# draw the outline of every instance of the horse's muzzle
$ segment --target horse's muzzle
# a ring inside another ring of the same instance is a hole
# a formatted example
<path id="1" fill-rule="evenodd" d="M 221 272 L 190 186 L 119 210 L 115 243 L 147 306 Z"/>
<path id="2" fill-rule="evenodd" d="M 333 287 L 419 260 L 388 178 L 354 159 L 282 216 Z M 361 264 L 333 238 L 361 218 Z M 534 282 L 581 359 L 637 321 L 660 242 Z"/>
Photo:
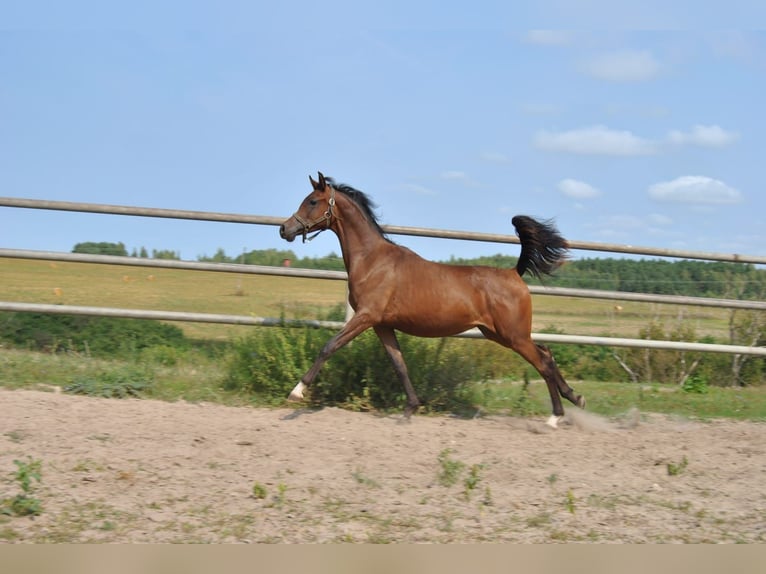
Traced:
<path id="1" fill-rule="evenodd" d="M 292 242 L 295 238 L 299 229 L 297 228 L 300 227 L 295 225 L 291 226 L 287 226 L 292 218 L 290 218 L 281 225 L 279 229 L 280 237 L 288 242 Z"/>

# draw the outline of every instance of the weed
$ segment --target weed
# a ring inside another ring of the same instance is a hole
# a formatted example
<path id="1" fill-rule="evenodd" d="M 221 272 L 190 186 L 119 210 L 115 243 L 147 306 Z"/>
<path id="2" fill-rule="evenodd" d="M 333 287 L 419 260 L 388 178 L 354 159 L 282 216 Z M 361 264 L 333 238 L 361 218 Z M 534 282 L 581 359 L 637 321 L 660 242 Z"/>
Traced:
<path id="1" fill-rule="evenodd" d="M 275 498 L 276 505 L 280 507 L 285 503 L 286 498 L 285 496 L 288 489 L 287 485 L 281 482 L 277 486 L 277 494 Z"/>
<path id="2" fill-rule="evenodd" d="M 365 385 L 362 390 L 362 397 L 352 393 L 342 405 L 346 409 L 357 412 L 367 412 L 374 411 L 375 407 L 370 397 L 370 391 L 369 386 Z"/>
<path id="3" fill-rule="evenodd" d="M 491 490 L 489 486 L 486 486 L 484 490 L 484 495 L 481 502 L 483 506 L 491 506 L 494 504 L 493 502 Z"/>
<path id="4" fill-rule="evenodd" d="M 547 477 L 547 480 L 552 487 L 558 480 L 558 475 L 555 473 L 553 473 Z"/>
<path id="5" fill-rule="evenodd" d="M 452 450 L 448 448 L 443 450 L 442 450 L 438 456 L 438 462 L 440 463 L 441 469 L 438 475 L 438 480 L 441 485 L 449 487 L 456 484 L 459 479 L 459 476 L 465 466 L 465 463 L 450 458 Z"/>
<path id="6" fill-rule="evenodd" d="M 70 469 L 74 472 L 102 472 L 106 469 L 103 465 L 89 458 L 78 462 L 78 463 Z"/>
<path id="7" fill-rule="evenodd" d="M 380 484 L 375 480 L 368 477 L 363 474 L 360 468 L 357 468 L 352 474 L 353 478 L 359 483 L 373 488 L 380 488 Z"/>
<path id="8" fill-rule="evenodd" d="M 531 399 L 529 390 L 530 380 L 528 371 L 525 370 L 524 375 L 524 382 L 516 399 L 513 401 L 512 412 L 519 416 L 529 416 L 534 413 L 534 407 Z"/>
<path id="9" fill-rule="evenodd" d="M 692 374 L 683 382 L 682 389 L 684 392 L 696 394 L 705 394 L 709 391 L 708 383 L 706 378 L 696 374 Z"/>
<path id="10" fill-rule="evenodd" d="M 267 498 L 267 490 L 265 486 L 258 482 L 254 482 L 252 489 L 252 496 L 256 499 L 261 500 Z"/>
<path id="11" fill-rule="evenodd" d="M 480 471 L 485 467 L 481 464 L 475 464 L 470 467 L 468 476 L 464 480 L 464 493 L 466 500 L 469 500 L 472 492 L 476 489 L 481 479 L 479 475 Z"/>
<path id="12" fill-rule="evenodd" d="M 116 530 L 117 527 L 115 523 L 108 520 L 105 520 L 99 527 L 99 529 L 103 531 L 108 532 Z"/>
<path id="13" fill-rule="evenodd" d="M 688 458 L 684 455 L 682 459 L 678 464 L 670 462 L 666 465 L 668 476 L 676 476 L 681 474 L 685 470 L 688 465 Z"/>
<path id="14" fill-rule="evenodd" d="M 546 525 L 551 522 L 551 515 L 545 511 L 527 519 L 526 522 L 527 526 L 532 527 L 541 527 Z"/>
<path id="15" fill-rule="evenodd" d="M 27 435 L 24 431 L 16 430 L 12 430 L 3 434 L 12 442 L 17 443 L 21 443 L 25 439 Z"/>
<path id="16" fill-rule="evenodd" d="M 99 441 L 103 443 L 105 443 L 111 440 L 112 440 L 112 436 L 108 433 L 105 433 L 101 434 L 94 434 L 87 437 L 88 440 L 92 440 Z"/>
<path id="17" fill-rule="evenodd" d="M 41 472 L 42 460 L 33 460 L 30 456 L 27 462 L 16 460 L 12 461 L 17 465 L 17 470 L 14 476 L 20 487 L 22 492 L 11 498 L 3 500 L 0 506 L 0 513 L 13 516 L 20 516 L 39 515 L 42 511 L 42 506 L 40 501 L 32 495 L 33 489 L 33 480 L 38 483 L 41 482 L 42 470 Z"/>
<path id="18" fill-rule="evenodd" d="M 19 533 L 9 527 L 0 528 L 0 540 L 11 542 L 19 538 Z"/>
<path id="19" fill-rule="evenodd" d="M 566 509 L 572 514 L 575 514 L 576 507 L 575 504 L 575 497 L 573 492 L 570 488 L 566 493 L 565 505 Z"/>
<path id="20" fill-rule="evenodd" d="M 78 378 L 64 388 L 65 392 L 73 394 L 110 398 L 140 397 L 142 393 L 150 390 L 153 383 L 153 373 L 148 369 L 131 365 L 121 368 L 115 368 L 103 371 L 95 376 L 82 376 Z"/>

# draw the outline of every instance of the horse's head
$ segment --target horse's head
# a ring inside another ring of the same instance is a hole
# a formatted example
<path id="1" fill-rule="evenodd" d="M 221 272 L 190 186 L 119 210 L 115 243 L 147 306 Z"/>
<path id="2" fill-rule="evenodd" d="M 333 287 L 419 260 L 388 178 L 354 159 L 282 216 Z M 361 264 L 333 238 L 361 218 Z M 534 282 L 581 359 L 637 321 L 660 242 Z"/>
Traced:
<path id="1" fill-rule="evenodd" d="M 335 190 L 326 179 L 322 173 L 318 172 L 318 182 L 309 176 L 313 189 L 311 193 L 304 199 L 297 211 L 280 226 L 280 236 L 291 243 L 298 234 L 302 234 L 304 243 L 307 239 L 307 234 L 316 231 L 317 233 L 330 228 L 334 216 L 335 200 Z M 313 240 L 313 236 L 308 238 Z"/>

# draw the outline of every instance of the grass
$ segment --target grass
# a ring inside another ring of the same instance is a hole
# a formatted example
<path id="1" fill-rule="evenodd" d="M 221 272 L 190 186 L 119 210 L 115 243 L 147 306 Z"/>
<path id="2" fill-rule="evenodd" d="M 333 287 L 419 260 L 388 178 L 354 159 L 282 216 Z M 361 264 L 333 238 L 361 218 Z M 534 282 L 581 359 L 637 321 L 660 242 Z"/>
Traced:
<path id="1" fill-rule="evenodd" d="M 607 416 L 619 416 L 634 407 L 644 412 L 669 414 L 705 420 L 720 418 L 761 421 L 766 420 L 766 390 L 762 387 L 722 387 L 710 386 L 705 394 L 685 392 L 681 386 L 636 384 L 620 382 L 569 381 L 571 386 L 586 397 L 588 411 Z M 540 416 L 549 414 L 550 404 L 546 385 L 541 381 L 532 381 L 525 390 L 522 382 L 503 380 L 475 384 L 477 395 L 482 397 L 483 406 L 488 412 Z M 513 407 L 524 392 L 524 413 L 515 413 Z M 564 408 L 574 408 L 567 403 Z"/>
<path id="2" fill-rule="evenodd" d="M 343 281 L 225 273 L 93 264 L 0 258 L 0 299 L 5 301 L 161 310 L 279 317 L 284 310 L 290 317 L 315 318 L 324 310 L 345 302 L 347 285 Z M 223 340 L 246 332 L 247 327 L 210 324 L 178 323 L 188 337 Z"/>
<path id="3" fill-rule="evenodd" d="M 203 312 L 247 315 L 316 318 L 346 300 L 346 284 L 338 281 L 149 268 L 0 258 L 0 300 Z M 753 387 L 733 389 L 708 385 L 705 392 L 686 392 L 678 386 L 570 381 L 576 390 L 587 397 L 589 410 L 604 415 L 619 415 L 633 406 L 644 412 L 670 413 L 702 418 L 766 419 L 766 390 Z M 631 302 L 624 302 L 619 312 L 614 309 L 614 302 L 535 295 L 534 330 L 541 331 L 552 325 L 564 333 L 607 334 L 632 337 L 654 317 L 676 322 L 681 310 L 686 320 L 693 320 L 698 336 L 709 334 L 726 339 L 728 327 L 726 310 Z M 60 388 L 95 377 L 117 380 L 132 367 L 127 363 L 67 355 L 47 355 L 0 348 L 0 388 Z M 139 395 L 164 400 L 206 401 L 234 405 L 251 403 L 250 397 L 222 389 L 222 361 L 191 352 L 180 357 L 174 365 L 151 364 L 152 385 L 140 391 Z M 485 412 L 505 412 L 527 416 L 545 415 L 551 410 L 544 384 L 535 380 L 526 388 L 514 380 L 475 383 L 476 404 Z M 250 331 L 252 327 L 181 323 L 177 324 L 191 338 L 226 341 Z M 484 341 L 463 341 L 478 353 L 509 352 Z"/>
<path id="4" fill-rule="evenodd" d="M 709 386 L 706 393 L 685 392 L 680 386 L 638 384 L 618 382 L 569 381 L 575 390 L 587 397 L 588 411 L 605 416 L 619 416 L 636 407 L 641 412 L 661 413 L 701 419 L 727 418 L 741 420 L 766 421 L 766 387 L 736 388 Z M 0 387 L 11 389 L 21 388 L 43 390 L 63 389 L 77 379 L 100 376 L 105 372 L 135 370 L 134 364 L 122 361 L 107 361 L 73 355 L 55 355 L 0 348 Z M 192 354 L 171 366 L 153 366 L 153 383 L 141 397 L 171 401 L 210 402 L 234 406 L 252 404 L 252 397 L 237 392 L 224 390 L 222 384 L 224 373 L 219 361 Z M 526 387 L 519 381 L 502 380 L 475 383 L 474 390 L 482 412 L 523 416 L 546 416 L 551 409 L 545 383 L 534 379 Z M 444 463 L 450 460 L 447 452 Z M 13 435 L 17 441 L 23 437 Z"/>
<path id="5" fill-rule="evenodd" d="M 324 311 L 346 302 L 346 285 L 343 281 L 166 269 L 0 258 L 0 273 L 4 277 L 0 287 L 0 300 L 39 303 L 133 308 L 278 317 L 284 311 L 291 317 L 316 318 Z M 622 310 L 617 312 L 613 301 L 534 295 L 533 331 L 541 331 L 553 325 L 562 332 L 587 335 L 612 334 L 616 336 L 633 337 L 653 318 L 675 322 L 679 316 L 679 306 L 636 302 L 621 302 Z M 698 336 L 709 335 L 723 339 L 728 337 L 728 310 L 683 306 L 684 319 L 693 320 Z M 247 327 L 208 324 L 177 323 L 189 337 L 223 340 L 245 332 Z"/>
<path id="6" fill-rule="evenodd" d="M 66 354 L 49 354 L 10 349 L 0 349 L 0 387 L 10 389 L 27 389 L 48 391 L 62 390 L 77 380 L 103 377 L 105 373 L 112 373 L 116 376 L 134 371 L 136 367 L 132 362 L 114 360 L 110 361 Z M 221 385 L 223 373 L 219 362 L 194 353 L 173 366 L 149 366 L 153 374 L 153 384 L 139 396 L 168 401 L 183 400 L 191 402 L 211 402 L 235 406 L 250 403 L 250 398 L 239 393 L 224 390 Z"/>

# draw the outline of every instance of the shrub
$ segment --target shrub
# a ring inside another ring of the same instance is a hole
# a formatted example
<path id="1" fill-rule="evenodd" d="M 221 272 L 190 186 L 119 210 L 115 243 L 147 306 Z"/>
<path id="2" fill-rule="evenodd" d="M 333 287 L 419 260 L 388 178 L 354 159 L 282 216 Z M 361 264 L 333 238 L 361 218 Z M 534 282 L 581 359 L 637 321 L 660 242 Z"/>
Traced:
<path id="1" fill-rule="evenodd" d="M 329 335 L 326 330 L 315 330 L 307 328 L 293 328 L 273 327 L 256 329 L 250 334 L 234 342 L 226 369 L 224 388 L 228 390 L 240 390 L 253 393 L 262 401 L 269 403 L 281 402 L 308 369 Z"/>
<path id="2" fill-rule="evenodd" d="M 44 314 L 40 313 L 2 313 L 0 317 L 0 339 L 16 346 L 34 350 L 54 352 L 64 351 L 82 353 L 103 357 L 130 357 L 143 350 L 153 347 L 172 347 L 178 349 L 186 348 L 190 345 L 179 327 L 165 323 L 148 320 Z"/>
<path id="3" fill-rule="evenodd" d="M 261 402 L 272 404 L 282 402 L 290 391 L 310 367 L 324 345 L 334 333 L 323 329 L 299 328 L 265 328 L 255 330 L 249 335 L 234 343 L 228 364 L 224 387 L 229 390 L 241 390 L 255 394 Z M 363 404 L 379 409 L 399 407 L 405 404 L 406 396 L 384 349 L 373 332 L 368 330 L 330 358 L 311 387 L 311 401 L 320 404 Z M 400 336 L 400 342 L 416 392 L 426 408 L 433 410 L 460 410 L 470 404 L 469 383 L 476 379 L 476 366 L 471 357 L 457 341 L 444 339 L 428 339 Z"/>
<path id="4" fill-rule="evenodd" d="M 39 515 L 42 511 L 42 506 L 40 500 L 33 496 L 34 486 L 33 480 L 40 484 L 42 477 L 42 461 L 33 459 L 29 456 L 27 462 L 16 460 L 13 461 L 17 468 L 14 477 L 19 485 L 21 492 L 13 497 L 4 499 L 0 503 L 0 514 L 15 516 L 32 516 Z"/>
<path id="5" fill-rule="evenodd" d="M 682 389 L 684 392 L 698 394 L 706 394 L 708 391 L 708 382 L 704 377 L 697 375 L 691 375 L 683 382 Z"/>
<path id="6" fill-rule="evenodd" d="M 131 365 L 102 372 L 96 375 L 85 375 L 77 378 L 70 384 L 63 389 L 66 393 L 108 398 L 118 398 L 139 397 L 142 393 L 150 391 L 153 385 L 154 379 L 153 373 L 146 367 Z"/>

